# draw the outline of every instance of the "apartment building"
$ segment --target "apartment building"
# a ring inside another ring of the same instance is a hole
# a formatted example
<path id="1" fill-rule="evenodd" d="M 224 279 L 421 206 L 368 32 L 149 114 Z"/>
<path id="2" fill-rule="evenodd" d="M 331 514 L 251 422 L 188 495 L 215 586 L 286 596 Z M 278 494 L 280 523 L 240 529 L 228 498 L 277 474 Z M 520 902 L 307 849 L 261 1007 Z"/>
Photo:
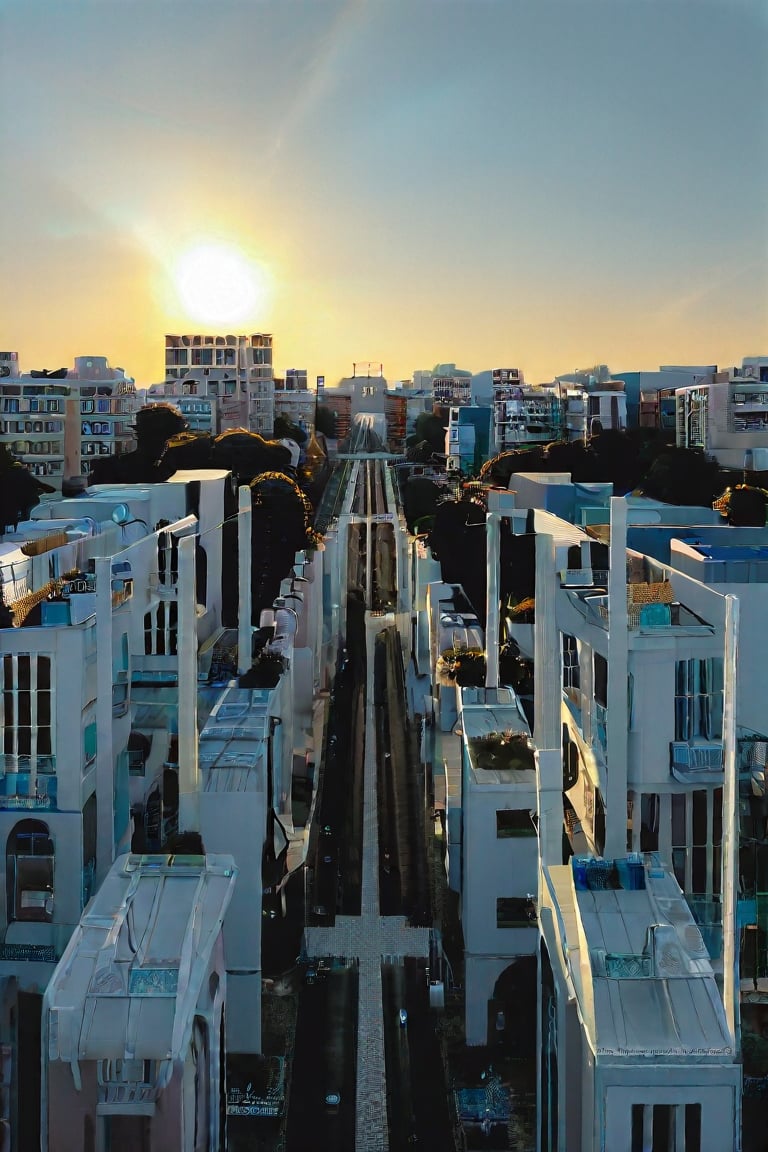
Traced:
<path id="1" fill-rule="evenodd" d="M 768 467 L 768 357 L 745 358 L 741 367 L 718 372 L 710 380 L 676 390 L 676 443 L 679 447 L 700 448 L 717 459 L 723 467 L 738 468 L 748 467 L 763 471 Z"/>
<path id="2" fill-rule="evenodd" d="M 112 369 L 105 357 L 83 356 L 75 358 L 73 370 L 52 374 L 20 374 L 17 353 L 0 353 L 0 441 L 35 475 L 58 490 L 66 477 L 88 474 L 96 458 L 107 455 L 116 455 L 133 447 L 133 417 L 138 408 L 134 382 L 120 369 Z"/>
<path id="3" fill-rule="evenodd" d="M 532 443 L 547 443 L 561 438 L 563 409 L 558 391 L 552 387 L 526 386 L 522 372 L 517 369 L 493 369 L 492 374 L 492 390 L 493 428 L 492 441 L 493 451 L 500 453 Z"/>
<path id="4" fill-rule="evenodd" d="M 271 334 L 257 333 L 248 335 L 165 335 L 165 383 L 152 385 L 148 392 L 148 402 L 169 400 L 178 405 L 186 416 L 191 417 L 191 427 L 217 434 L 230 428 L 242 427 L 266 437 L 271 436 L 274 425 L 273 339 Z"/>
<path id="5" fill-rule="evenodd" d="M 225 1069 L 219 1057 L 224 1045 L 224 1007 L 227 994 L 221 926 L 233 894 L 238 871 L 231 855 L 155 855 L 123 855 L 114 862 L 101 888 L 86 909 L 45 992 L 42 1016 L 42 1147 L 54 1152 L 86 1152 L 90 1149 L 213 1149 L 223 1146 Z"/>
<path id="6" fill-rule="evenodd" d="M 449 420 L 445 444 L 448 470 L 474 475 L 478 474 L 482 465 L 489 456 L 491 449 L 491 443 L 493 411 L 486 406 L 468 404 L 457 407 L 453 406 L 449 409 Z"/>

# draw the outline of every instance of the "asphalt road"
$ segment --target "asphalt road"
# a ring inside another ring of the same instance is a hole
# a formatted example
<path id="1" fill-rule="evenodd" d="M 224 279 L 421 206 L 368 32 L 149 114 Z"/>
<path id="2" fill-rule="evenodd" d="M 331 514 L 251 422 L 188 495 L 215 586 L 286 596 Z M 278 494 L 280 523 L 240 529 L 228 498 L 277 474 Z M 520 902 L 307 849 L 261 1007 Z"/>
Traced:
<path id="1" fill-rule="evenodd" d="M 307 983 L 306 971 L 299 998 L 299 1009 L 293 1059 L 292 1085 L 289 1103 L 286 1138 L 286 1152 L 355 1152 L 355 1102 L 358 981 L 356 968 L 348 967 L 325 972 L 313 966 L 318 975 Z M 338 1096 L 338 1103 L 328 1101 L 328 1096 Z"/>

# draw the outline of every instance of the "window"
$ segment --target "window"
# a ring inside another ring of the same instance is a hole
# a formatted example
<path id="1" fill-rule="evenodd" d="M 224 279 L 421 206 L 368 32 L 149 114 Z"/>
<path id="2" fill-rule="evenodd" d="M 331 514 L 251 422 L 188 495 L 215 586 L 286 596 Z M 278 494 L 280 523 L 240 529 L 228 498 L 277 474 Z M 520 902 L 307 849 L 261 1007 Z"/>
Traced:
<path id="1" fill-rule="evenodd" d="M 97 727 L 96 722 L 90 722 L 84 729 L 83 735 L 84 757 L 84 765 L 87 766 L 95 760 L 97 752 Z"/>
<path id="2" fill-rule="evenodd" d="M 2 710 L 0 714 L 3 742 L 2 750 L 6 755 L 27 756 L 52 755 L 54 750 L 53 701 L 51 674 L 51 656 L 21 653 L 16 655 L 4 655 L 0 667 L 0 690 L 2 694 Z"/>
<path id="3" fill-rule="evenodd" d="M 506 809 L 496 811 L 496 832 L 497 838 L 509 838 L 531 836 L 536 836 L 536 831 L 530 809 Z"/>
<path id="4" fill-rule="evenodd" d="M 6 855 L 6 893 L 8 909 L 8 921 L 51 922 L 53 917 L 54 877 L 54 846 L 46 824 L 35 820 L 23 820 L 16 825 L 8 837 Z"/>
<path id="5" fill-rule="evenodd" d="M 497 928 L 522 928 L 535 926 L 537 922 L 537 912 L 535 900 L 532 896 L 520 897 L 496 898 L 497 916 Z"/>
<path id="6" fill-rule="evenodd" d="M 147 762 L 151 748 L 152 741 L 150 737 L 139 731 L 131 731 L 127 745 L 129 772 L 129 776 L 144 776 Z"/>
<path id="7" fill-rule="evenodd" d="M 631 1139 L 631 1152 L 701 1152 L 701 1103 L 683 1104 L 632 1104 Z"/>
<path id="8" fill-rule="evenodd" d="M 580 678 L 578 644 L 576 637 L 566 634 L 562 634 L 563 688 L 580 688 Z"/>
<path id="9" fill-rule="evenodd" d="M 593 655 L 594 679 L 594 683 L 593 692 L 595 701 L 603 707 L 607 707 L 607 691 L 608 669 L 607 660 L 596 651 Z"/>
<path id="10" fill-rule="evenodd" d="M 721 658 L 680 660 L 676 662 L 675 702 L 675 741 L 707 740 L 719 741 L 722 737 L 723 699 L 723 662 Z"/>
<path id="11" fill-rule="evenodd" d="M 671 839 L 673 868 L 678 882 L 685 892 L 701 895 L 719 894 L 720 888 L 720 876 L 722 829 L 722 788 L 712 790 L 700 789 L 671 796 Z M 711 850 L 711 872 L 708 868 L 708 855 Z"/>

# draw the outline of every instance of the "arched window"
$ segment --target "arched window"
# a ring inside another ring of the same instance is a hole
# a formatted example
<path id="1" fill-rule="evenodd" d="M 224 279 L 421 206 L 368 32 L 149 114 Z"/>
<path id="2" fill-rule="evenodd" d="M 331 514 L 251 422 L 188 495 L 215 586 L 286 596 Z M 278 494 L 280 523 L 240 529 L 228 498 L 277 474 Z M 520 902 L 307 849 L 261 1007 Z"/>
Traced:
<path id="1" fill-rule="evenodd" d="M 51 922 L 53 917 L 54 891 L 54 846 L 47 825 L 40 821 L 28 819 L 17 823 L 8 838 L 6 852 L 6 874 L 8 921 Z"/>

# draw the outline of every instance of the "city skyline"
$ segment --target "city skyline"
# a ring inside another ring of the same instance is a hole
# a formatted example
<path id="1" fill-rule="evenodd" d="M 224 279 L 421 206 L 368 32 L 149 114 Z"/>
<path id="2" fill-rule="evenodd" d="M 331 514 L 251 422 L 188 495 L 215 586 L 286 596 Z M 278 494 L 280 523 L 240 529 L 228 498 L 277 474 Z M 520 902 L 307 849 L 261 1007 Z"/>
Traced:
<path id="1" fill-rule="evenodd" d="M 515 365 L 534 383 L 601 361 L 617 372 L 675 363 L 737 364 L 768 346 L 765 178 L 768 109 L 753 90 L 768 44 L 768 16 L 758 0 L 661 2 L 403 3 L 114 3 L 5 0 L 0 6 L 0 140 L 7 174 L 0 191 L 0 235 L 6 260 L 0 290 L 4 346 L 19 352 L 23 369 L 69 367 L 76 355 L 105 355 L 144 385 L 162 379 L 165 332 L 273 332 L 277 374 L 294 365 L 333 384 L 359 360 L 381 361 L 391 381 L 446 360 L 471 371 Z"/>

